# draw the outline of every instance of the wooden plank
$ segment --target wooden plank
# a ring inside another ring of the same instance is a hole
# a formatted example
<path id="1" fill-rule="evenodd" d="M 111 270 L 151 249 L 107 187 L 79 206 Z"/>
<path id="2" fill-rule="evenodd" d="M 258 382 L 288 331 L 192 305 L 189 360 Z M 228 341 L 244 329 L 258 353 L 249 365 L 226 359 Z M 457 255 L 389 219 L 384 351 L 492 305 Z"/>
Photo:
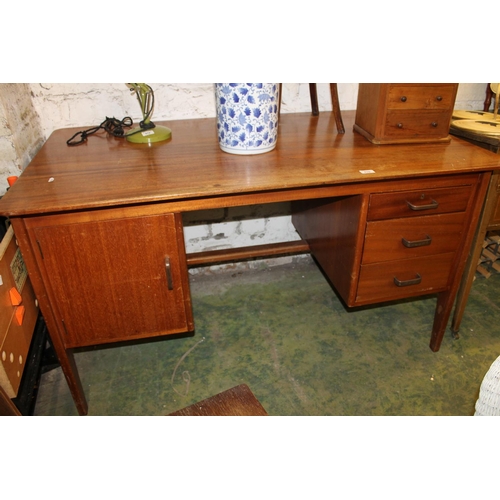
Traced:
<path id="1" fill-rule="evenodd" d="M 486 260 L 493 262 L 500 257 L 486 248 L 484 248 L 482 252 L 482 256 L 486 258 Z"/>
<path id="2" fill-rule="evenodd" d="M 170 414 L 167 416 L 265 416 L 269 415 L 245 383 L 228 390 Z"/>
<path id="3" fill-rule="evenodd" d="M 192 267 L 196 266 L 219 263 L 237 260 L 242 260 L 256 258 L 275 257 L 281 255 L 287 255 L 301 253 L 306 253 L 310 251 L 308 243 L 302 240 L 288 242 L 251 246 L 237 248 L 200 252 L 187 254 L 187 264 Z"/>
<path id="4" fill-rule="evenodd" d="M 486 270 L 486 269 L 481 266 L 478 266 L 477 271 L 481 274 L 487 278 L 489 278 L 491 275 L 491 273 Z"/>

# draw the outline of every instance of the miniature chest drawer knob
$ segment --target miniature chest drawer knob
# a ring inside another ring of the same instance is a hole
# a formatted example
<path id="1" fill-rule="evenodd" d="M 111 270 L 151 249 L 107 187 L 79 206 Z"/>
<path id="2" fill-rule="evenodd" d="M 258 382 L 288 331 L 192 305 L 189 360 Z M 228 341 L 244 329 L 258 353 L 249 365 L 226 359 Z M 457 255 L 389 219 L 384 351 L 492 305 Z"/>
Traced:
<path id="1" fill-rule="evenodd" d="M 402 96 L 400 100 L 403 102 L 406 102 L 407 101 L 407 97 L 406 96 Z"/>

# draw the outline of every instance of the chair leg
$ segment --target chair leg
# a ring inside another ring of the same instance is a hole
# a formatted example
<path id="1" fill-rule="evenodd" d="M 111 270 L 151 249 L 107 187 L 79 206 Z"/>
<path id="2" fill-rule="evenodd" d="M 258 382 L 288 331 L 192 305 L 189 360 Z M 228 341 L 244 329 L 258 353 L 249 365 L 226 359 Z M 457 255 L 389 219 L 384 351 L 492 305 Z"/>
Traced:
<path id="1" fill-rule="evenodd" d="M 314 83 L 309 83 L 310 96 L 312 112 L 313 116 L 319 116 L 319 110 L 317 93 L 316 84 Z M 279 88 L 278 111 L 278 118 L 280 115 L 282 96 L 282 83 L 279 83 Z"/>
<path id="2" fill-rule="evenodd" d="M 330 83 L 330 90 L 332 102 L 332 108 L 336 123 L 338 133 L 342 134 L 346 132 L 345 131 L 341 114 L 339 101 L 338 94 L 337 83 Z M 319 116 L 319 111 L 318 100 L 316 83 L 309 83 L 310 96 L 312 112 L 312 116 Z M 282 82 L 279 85 L 278 114 L 278 118 L 280 115 L 282 96 Z"/>
<path id="3" fill-rule="evenodd" d="M 310 97 L 311 102 L 312 114 L 314 116 L 318 116 L 319 114 L 318 98 L 317 93 L 316 83 L 309 83 Z"/>
<path id="4" fill-rule="evenodd" d="M 346 132 L 345 131 L 341 114 L 339 101 L 338 94 L 337 83 L 330 83 L 330 90 L 332 101 L 332 108 L 334 115 L 336 123 L 338 133 L 342 134 Z"/>
<path id="5" fill-rule="evenodd" d="M 486 89 L 486 94 L 484 103 L 483 107 L 483 111 L 485 112 L 489 111 L 490 106 L 493 95 L 493 93 L 491 89 L 490 85 L 488 82 Z"/>
<path id="6" fill-rule="evenodd" d="M 278 115 L 278 119 L 279 119 L 281 107 L 282 93 L 282 83 L 279 83 L 279 88 L 278 105 L 278 109 L 277 113 Z"/>

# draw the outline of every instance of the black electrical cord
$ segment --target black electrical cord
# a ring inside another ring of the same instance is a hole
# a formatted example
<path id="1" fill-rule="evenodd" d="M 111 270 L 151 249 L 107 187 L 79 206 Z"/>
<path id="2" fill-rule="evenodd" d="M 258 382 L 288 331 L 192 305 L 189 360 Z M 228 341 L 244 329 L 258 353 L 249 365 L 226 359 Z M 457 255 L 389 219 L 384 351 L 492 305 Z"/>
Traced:
<path id="1" fill-rule="evenodd" d="M 107 117 L 99 126 L 93 127 L 86 130 L 75 133 L 67 142 L 67 146 L 73 146 L 81 144 L 86 141 L 88 136 L 93 134 L 103 129 L 111 135 L 118 137 L 128 137 L 149 129 L 155 128 L 155 124 L 149 120 L 153 112 L 155 99 L 153 89 L 148 85 L 149 91 L 144 104 L 145 111 L 143 119 L 139 124 L 139 129 L 127 134 L 125 132 L 124 127 L 132 127 L 133 121 L 130 117 L 126 117 L 121 120 Z M 135 92 L 139 101 L 142 102 L 139 91 L 135 88 Z"/>
<path id="2" fill-rule="evenodd" d="M 102 129 L 111 135 L 118 137 L 125 137 L 125 127 L 129 127 L 133 125 L 133 121 L 130 117 L 126 117 L 121 120 L 114 118 L 105 117 L 107 118 L 98 126 L 90 128 L 86 130 L 75 133 L 67 142 L 67 146 L 73 146 L 81 144 L 85 142 L 88 136 L 93 134 Z"/>

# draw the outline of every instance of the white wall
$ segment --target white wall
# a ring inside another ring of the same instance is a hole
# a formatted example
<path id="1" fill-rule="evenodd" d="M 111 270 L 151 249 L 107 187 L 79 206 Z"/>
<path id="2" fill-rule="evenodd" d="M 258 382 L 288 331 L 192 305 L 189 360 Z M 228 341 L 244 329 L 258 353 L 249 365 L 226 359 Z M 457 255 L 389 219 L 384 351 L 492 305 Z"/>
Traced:
<path id="1" fill-rule="evenodd" d="M 34 108 L 28 84 L 0 84 L 0 196 L 4 193 L 8 186 L 7 181 L 8 176 L 19 176 L 41 146 L 44 140 L 40 126 L 40 122 Z"/>
<path id="2" fill-rule="evenodd" d="M 79 84 L 31 83 L 29 87 L 35 115 L 39 117 L 42 134 L 45 139 L 56 129 L 74 126 L 88 127 L 100 124 L 106 116 L 120 118 L 131 116 L 136 123 L 141 117 L 139 105 L 135 97 L 124 83 Z M 187 251 L 192 252 L 298 239 L 289 215 L 289 205 L 284 204 L 199 212 L 185 215 L 185 238 Z M 156 106 L 152 120 L 166 120 L 211 117 L 215 116 L 214 83 L 150 83 L 155 92 Z M 282 97 L 282 113 L 310 111 L 309 89 L 307 83 L 284 83 Z M 482 109 L 485 93 L 486 84 L 460 84 L 456 104 L 457 109 Z M 338 87 L 341 110 L 356 110 L 358 83 L 339 83 Z M 331 110 L 331 103 L 328 83 L 317 84 L 320 111 Z M 280 263 L 287 259 L 282 258 L 271 262 Z"/>
<path id="3" fill-rule="evenodd" d="M 120 118 L 130 116 L 135 120 L 141 119 L 139 106 L 136 99 L 124 83 L 106 84 L 57 84 L 53 83 L 41 84 L 30 84 L 35 109 L 40 117 L 44 134 L 48 137 L 53 130 L 64 127 L 75 126 L 97 125 L 103 121 L 106 116 Z M 215 116 L 215 104 L 213 83 L 150 83 L 155 92 L 156 104 L 154 119 L 159 120 L 181 119 L 207 117 Z M 282 104 L 282 113 L 310 111 L 308 83 L 284 83 L 283 87 Z M 456 109 L 482 109 L 485 93 L 486 84 L 460 84 L 456 103 Z M 358 83 L 338 83 L 338 88 L 341 110 L 356 110 Z M 317 85 L 320 110 L 331 110 L 331 103 L 328 83 L 319 83 Z"/>

